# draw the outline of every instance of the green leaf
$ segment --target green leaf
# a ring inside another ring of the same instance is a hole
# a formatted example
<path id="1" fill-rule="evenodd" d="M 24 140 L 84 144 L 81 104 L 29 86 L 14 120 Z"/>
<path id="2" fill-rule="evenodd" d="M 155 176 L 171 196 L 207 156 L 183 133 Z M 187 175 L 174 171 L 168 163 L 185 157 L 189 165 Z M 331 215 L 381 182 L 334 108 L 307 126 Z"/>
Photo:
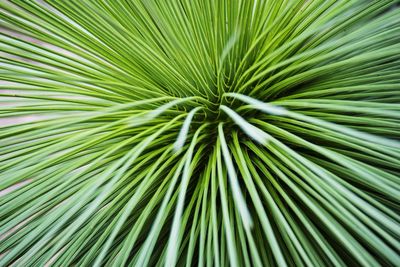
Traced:
<path id="1" fill-rule="evenodd" d="M 172 0 L 168 1 L 106 1 L 92 0 L 70 1 L 12 1 L 0 1 L 0 266 L 348 266 L 397 266 L 400 261 L 400 74 L 400 7 L 397 0 L 229 1 Z"/>

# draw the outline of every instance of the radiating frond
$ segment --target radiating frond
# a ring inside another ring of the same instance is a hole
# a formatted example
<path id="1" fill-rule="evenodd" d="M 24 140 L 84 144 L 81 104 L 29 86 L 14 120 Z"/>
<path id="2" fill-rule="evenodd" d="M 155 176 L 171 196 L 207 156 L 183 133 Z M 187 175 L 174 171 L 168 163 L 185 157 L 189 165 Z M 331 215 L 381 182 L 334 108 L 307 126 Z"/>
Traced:
<path id="1" fill-rule="evenodd" d="M 201 1 L 197 0 L 67 1 L 33 1 L 11 0 L 0 3 L 0 266 L 351 266 L 397 266 L 400 261 L 400 9 L 396 0 L 313 0 Z"/>

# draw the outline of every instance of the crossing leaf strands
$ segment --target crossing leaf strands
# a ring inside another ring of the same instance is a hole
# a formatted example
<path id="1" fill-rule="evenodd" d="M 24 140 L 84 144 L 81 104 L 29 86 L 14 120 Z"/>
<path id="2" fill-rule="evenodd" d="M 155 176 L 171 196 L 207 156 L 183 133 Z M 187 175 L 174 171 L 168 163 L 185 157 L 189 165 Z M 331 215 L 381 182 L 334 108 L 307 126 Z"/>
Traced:
<path id="1" fill-rule="evenodd" d="M 27 1 L 0 1 L 0 120 L 11 120 L 32 117 L 34 121 L 0 125 L 0 266 L 376 266 L 394 266 L 399 263 L 400 211 L 400 13 L 398 1 L 379 0 L 307 0 L 205 1 L 193 0 L 105 1 Z"/>

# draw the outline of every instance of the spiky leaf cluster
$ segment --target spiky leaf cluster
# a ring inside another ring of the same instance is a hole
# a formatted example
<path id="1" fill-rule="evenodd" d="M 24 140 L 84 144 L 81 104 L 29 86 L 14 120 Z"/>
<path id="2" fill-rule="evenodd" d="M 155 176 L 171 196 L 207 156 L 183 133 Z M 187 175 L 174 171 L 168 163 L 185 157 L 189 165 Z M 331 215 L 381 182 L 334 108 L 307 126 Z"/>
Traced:
<path id="1" fill-rule="evenodd" d="M 115 1 L 77 0 L 25 1 L 0 1 L 0 120 L 0 217 L 0 266 L 181 266 L 389 266 L 399 264 L 400 208 L 400 13 L 398 1 L 382 0 L 231 0 Z M 23 123 L 5 124 L 10 119 L 30 120 Z"/>

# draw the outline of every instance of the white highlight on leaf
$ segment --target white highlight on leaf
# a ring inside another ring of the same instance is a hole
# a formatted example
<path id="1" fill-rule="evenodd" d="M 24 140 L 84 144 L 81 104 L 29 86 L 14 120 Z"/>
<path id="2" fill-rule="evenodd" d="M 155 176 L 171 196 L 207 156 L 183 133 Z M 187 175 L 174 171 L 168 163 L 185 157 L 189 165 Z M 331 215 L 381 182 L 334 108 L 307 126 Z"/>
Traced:
<path id="1" fill-rule="evenodd" d="M 263 131 L 253 125 L 249 123 L 234 111 L 231 109 L 221 104 L 220 109 L 222 110 L 230 117 L 231 117 L 234 122 L 249 136 L 256 141 L 261 144 L 266 144 L 270 138 L 270 135 L 269 135 Z"/>
<path id="2" fill-rule="evenodd" d="M 179 233 L 181 229 L 182 213 L 183 215 L 184 209 L 185 197 L 190 179 L 191 175 L 191 167 L 193 155 L 194 150 L 198 136 L 202 128 L 199 128 L 196 132 L 192 140 L 189 150 L 188 150 L 183 171 L 182 178 L 179 190 L 179 193 L 171 230 L 167 248 L 166 255 L 165 267 L 171 267 L 176 266 L 176 262 L 177 258 L 178 250 L 180 243 Z"/>
<path id="3" fill-rule="evenodd" d="M 275 115 L 286 116 L 290 117 L 294 119 L 303 121 L 342 133 L 353 137 L 387 146 L 395 148 L 400 148 L 400 144 L 398 141 L 379 137 L 379 136 L 363 132 L 345 126 L 320 119 L 302 114 L 295 112 L 290 111 L 280 106 L 277 106 L 266 103 L 245 95 L 237 93 L 226 93 L 225 96 L 229 96 L 247 103 L 251 105 L 251 107 L 262 111 L 269 114 Z"/>
<path id="4" fill-rule="evenodd" d="M 262 111 L 269 114 L 282 116 L 287 114 L 287 110 L 285 108 L 278 106 L 262 102 L 262 101 L 253 98 L 242 94 L 236 93 L 226 93 L 225 96 L 230 96 L 247 103 L 251 105 L 254 108 Z"/>
<path id="5" fill-rule="evenodd" d="M 239 186 L 238 179 L 236 173 L 225 139 L 222 124 L 221 122 L 218 127 L 219 132 L 219 136 L 221 143 L 221 148 L 225 163 L 227 167 L 228 175 L 235 203 L 237 206 L 243 222 L 245 229 L 249 230 L 252 228 L 253 222 L 249 211 L 247 207 L 246 203 Z"/>
<path id="6" fill-rule="evenodd" d="M 370 142 L 379 144 L 393 148 L 400 148 L 400 142 L 391 139 L 383 138 L 379 136 L 360 131 L 335 123 L 302 114 L 294 112 L 289 112 L 288 115 L 292 118 L 303 121 L 325 128 L 329 129 L 336 132 L 340 132 L 340 133 Z"/>
<path id="7" fill-rule="evenodd" d="M 228 54 L 233 47 L 235 43 L 239 40 L 239 32 L 237 31 L 235 31 L 230 37 L 225 45 L 220 57 L 220 64 L 222 64 Z"/>
<path id="8" fill-rule="evenodd" d="M 174 144 L 174 150 L 175 152 L 180 150 L 183 147 L 186 140 L 190 125 L 193 118 L 195 114 L 201 107 L 197 107 L 190 111 L 190 112 L 187 116 L 181 129 L 177 139 L 175 143 Z"/>
<path id="9" fill-rule="evenodd" d="M 193 97 L 188 97 L 186 98 L 182 98 L 176 99 L 161 106 L 153 110 L 146 114 L 142 117 L 141 118 L 137 118 L 132 124 L 131 122 L 131 126 L 137 126 L 145 123 L 157 117 L 172 107 L 180 103 L 185 102 L 189 100 L 193 99 Z"/>

